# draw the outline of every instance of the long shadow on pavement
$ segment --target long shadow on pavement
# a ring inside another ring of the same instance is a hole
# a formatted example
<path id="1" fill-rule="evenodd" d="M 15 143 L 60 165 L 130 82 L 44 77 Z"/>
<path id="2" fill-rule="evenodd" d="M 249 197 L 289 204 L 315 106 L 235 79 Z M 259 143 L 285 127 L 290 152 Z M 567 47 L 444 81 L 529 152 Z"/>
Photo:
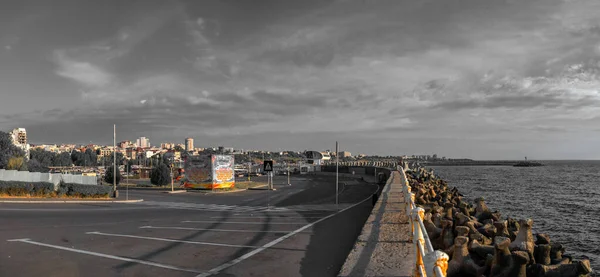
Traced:
<path id="1" fill-rule="evenodd" d="M 300 274 L 305 277 L 322 276 L 337 276 L 347 257 L 348 253 L 352 250 L 357 238 L 361 232 L 365 222 L 369 216 L 373 207 L 371 200 L 365 202 L 342 213 L 336 215 L 315 225 L 304 257 L 301 262 Z M 372 186 L 368 186 L 366 182 L 361 183 L 363 184 L 353 186 L 344 193 L 346 195 L 340 195 L 340 203 L 357 203 L 367 198 L 373 194 L 374 190 Z M 301 213 L 304 217 L 311 217 L 311 214 L 307 212 Z"/>

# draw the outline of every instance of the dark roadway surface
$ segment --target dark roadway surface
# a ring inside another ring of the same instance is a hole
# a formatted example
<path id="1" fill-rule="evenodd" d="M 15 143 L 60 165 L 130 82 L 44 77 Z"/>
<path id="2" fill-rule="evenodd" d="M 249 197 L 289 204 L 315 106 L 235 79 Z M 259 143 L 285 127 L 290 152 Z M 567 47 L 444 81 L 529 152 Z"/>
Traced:
<path id="1" fill-rule="evenodd" d="M 275 176 L 275 191 L 257 190 L 220 194 L 194 192 L 171 194 L 155 191 L 129 190 L 129 198 L 143 198 L 144 202 L 128 204 L 0 204 L 0 276 L 207 276 L 336 276 L 344 262 L 372 208 L 371 195 L 379 188 L 375 185 L 341 179 L 339 199 L 341 205 L 335 206 L 335 177 L 326 176 L 303 176 L 292 178 L 292 186 L 288 186 L 285 176 Z"/>

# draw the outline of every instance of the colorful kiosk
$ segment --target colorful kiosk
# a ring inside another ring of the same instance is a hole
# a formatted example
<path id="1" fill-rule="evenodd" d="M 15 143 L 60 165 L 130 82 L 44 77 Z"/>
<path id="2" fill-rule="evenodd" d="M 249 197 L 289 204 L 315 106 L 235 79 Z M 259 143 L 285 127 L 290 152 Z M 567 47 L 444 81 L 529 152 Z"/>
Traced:
<path id="1" fill-rule="evenodd" d="M 206 154 L 204 155 L 200 155 L 188 156 L 185 161 L 184 172 L 185 176 L 183 179 L 184 187 L 190 189 L 209 189 L 232 188 L 235 184 L 234 155 L 214 155 Z"/>

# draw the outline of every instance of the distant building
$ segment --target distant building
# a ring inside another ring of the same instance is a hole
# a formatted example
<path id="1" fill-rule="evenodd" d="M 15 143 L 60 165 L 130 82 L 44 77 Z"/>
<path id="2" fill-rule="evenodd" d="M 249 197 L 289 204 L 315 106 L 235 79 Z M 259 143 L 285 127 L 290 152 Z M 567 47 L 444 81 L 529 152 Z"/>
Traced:
<path id="1" fill-rule="evenodd" d="M 186 138 L 185 141 L 185 151 L 189 152 L 194 150 L 194 142 L 193 138 Z"/>
<path id="2" fill-rule="evenodd" d="M 137 147 L 145 148 L 149 148 L 150 146 L 150 142 L 148 138 L 144 137 L 139 137 L 141 138 L 137 139 L 136 144 Z"/>
<path id="3" fill-rule="evenodd" d="M 124 149 L 128 148 L 133 147 L 133 143 L 130 141 L 123 141 L 119 143 L 119 147 Z"/>
<path id="4" fill-rule="evenodd" d="M 175 148 L 175 144 L 173 143 L 161 143 L 161 148 L 163 149 L 170 150 Z"/>
<path id="5" fill-rule="evenodd" d="M 351 153 L 346 151 L 341 151 L 337 153 L 339 154 L 338 155 L 340 158 L 351 157 Z"/>
<path id="6" fill-rule="evenodd" d="M 322 156 L 322 160 L 324 161 L 328 161 L 331 160 L 331 156 L 329 152 L 325 151 L 327 152 L 321 152 Z"/>
<path id="7" fill-rule="evenodd" d="M 17 128 L 10 132 L 11 140 L 12 138 L 12 143 L 17 147 L 21 149 L 25 152 L 25 159 L 29 161 L 30 150 L 30 146 L 27 142 L 27 133 L 25 128 Z"/>
<path id="8" fill-rule="evenodd" d="M 13 142 L 13 144 L 18 145 L 22 145 L 27 144 L 27 133 L 25 128 L 17 128 L 10 132 Z"/>

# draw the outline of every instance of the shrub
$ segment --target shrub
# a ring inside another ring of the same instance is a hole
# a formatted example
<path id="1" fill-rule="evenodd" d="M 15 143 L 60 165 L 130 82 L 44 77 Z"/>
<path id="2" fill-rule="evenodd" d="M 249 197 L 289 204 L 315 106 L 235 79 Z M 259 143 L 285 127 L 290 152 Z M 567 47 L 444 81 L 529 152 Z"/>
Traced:
<path id="1" fill-rule="evenodd" d="M 8 163 L 6 167 L 7 170 L 12 170 L 27 171 L 27 163 L 24 158 L 25 157 L 10 157 L 8 161 Z"/>
<path id="2" fill-rule="evenodd" d="M 51 194 L 54 190 L 54 184 L 47 182 L 33 182 L 7 181 L 0 181 L 0 194 L 6 194 L 10 196 L 47 196 Z"/>
<path id="3" fill-rule="evenodd" d="M 170 184 L 171 180 L 170 179 L 170 170 L 168 166 L 163 163 L 162 163 L 152 168 L 150 179 L 151 179 L 151 183 L 157 186 L 164 186 L 168 184 Z"/>
<path id="4" fill-rule="evenodd" d="M 114 179 L 113 181 L 114 168 L 115 167 L 112 166 L 108 167 L 105 173 L 104 180 L 106 183 L 113 184 Z M 120 171 L 117 167 L 116 174 L 116 184 L 118 185 L 121 181 L 123 179 L 120 173 Z"/>
<path id="5" fill-rule="evenodd" d="M 68 190 L 67 186 L 62 183 L 61 183 L 57 190 L 57 196 L 60 197 L 65 197 L 67 195 L 68 191 Z"/>
<path id="6" fill-rule="evenodd" d="M 67 196 L 81 197 L 108 197 L 113 190 L 113 186 L 97 185 L 87 185 L 70 183 L 60 184 L 59 190 L 59 194 L 65 190 Z"/>

